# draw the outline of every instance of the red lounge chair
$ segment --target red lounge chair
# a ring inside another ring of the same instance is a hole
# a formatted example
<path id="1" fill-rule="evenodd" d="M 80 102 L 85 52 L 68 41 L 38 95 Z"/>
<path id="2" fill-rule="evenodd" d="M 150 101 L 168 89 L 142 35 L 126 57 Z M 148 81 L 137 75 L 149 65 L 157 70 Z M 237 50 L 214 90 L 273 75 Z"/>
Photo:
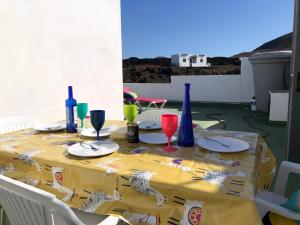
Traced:
<path id="1" fill-rule="evenodd" d="M 124 87 L 123 90 L 124 96 L 124 100 L 128 102 L 136 102 L 139 106 L 141 109 L 140 104 L 141 103 L 148 103 L 147 109 L 148 107 L 148 109 L 152 106 L 153 106 L 157 109 L 162 109 L 165 105 L 167 102 L 167 100 L 165 99 L 155 98 L 139 97 L 138 94 L 130 90 L 130 88 L 126 87 Z M 160 106 L 160 107 L 158 106 L 159 104 Z"/>

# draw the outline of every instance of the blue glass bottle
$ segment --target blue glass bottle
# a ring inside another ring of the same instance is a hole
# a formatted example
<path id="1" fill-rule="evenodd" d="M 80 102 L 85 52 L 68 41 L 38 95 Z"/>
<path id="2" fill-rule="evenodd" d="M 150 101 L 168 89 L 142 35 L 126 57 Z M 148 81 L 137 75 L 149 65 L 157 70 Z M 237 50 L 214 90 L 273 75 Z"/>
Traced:
<path id="1" fill-rule="evenodd" d="M 189 147 L 194 146 L 194 136 L 193 131 L 192 116 L 191 112 L 190 93 L 190 85 L 189 83 L 185 83 L 185 92 L 183 105 L 182 110 L 182 114 L 181 118 L 180 127 L 178 135 L 178 145 L 184 147 Z"/>
<path id="2" fill-rule="evenodd" d="M 75 123 L 74 112 L 74 108 L 75 108 L 77 104 L 76 99 L 73 98 L 73 93 L 72 86 L 68 86 L 68 100 L 67 98 L 65 102 L 66 110 L 66 127 L 67 133 L 75 133 L 77 132 L 76 127 L 77 129 L 77 124 Z"/>

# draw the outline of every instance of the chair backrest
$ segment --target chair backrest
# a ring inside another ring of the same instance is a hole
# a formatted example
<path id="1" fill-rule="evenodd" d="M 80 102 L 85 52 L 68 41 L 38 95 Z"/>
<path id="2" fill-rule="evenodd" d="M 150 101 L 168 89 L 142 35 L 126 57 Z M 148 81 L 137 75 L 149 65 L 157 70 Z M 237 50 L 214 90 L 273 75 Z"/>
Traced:
<path id="1" fill-rule="evenodd" d="M 30 117 L 16 116 L 17 117 L 12 117 L 0 118 L 0 134 L 16 131 L 23 130 L 23 129 L 32 128 L 36 123 L 37 125 L 38 121 Z"/>
<path id="2" fill-rule="evenodd" d="M 71 225 L 84 225 L 77 217 L 75 214 L 66 204 L 59 200 L 52 194 L 31 186 L 4 176 L 0 174 L 0 201 L 12 225 L 55 225 L 54 214 L 58 214 L 62 218 L 66 224 Z"/>
<path id="3" fill-rule="evenodd" d="M 181 113 L 173 111 L 161 110 L 147 110 L 145 111 L 144 111 L 140 114 L 137 117 L 137 121 L 153 121 L 161 123 L 161 115 L 164 114 L 173 114 L 178 115 L 178 126 L 180 125 L 181 115 Z"/>
<path id="4" fill-rule="evenodd" d="M 285 195 L 286 187 L 288 183 L 289 174 L 292 173 L 300 175 L 300 164 L 287 161 L 282 161 L 280 166 L 279 169 L 274 187 L 274 192 L 278 194 L 283 196 Z"/>

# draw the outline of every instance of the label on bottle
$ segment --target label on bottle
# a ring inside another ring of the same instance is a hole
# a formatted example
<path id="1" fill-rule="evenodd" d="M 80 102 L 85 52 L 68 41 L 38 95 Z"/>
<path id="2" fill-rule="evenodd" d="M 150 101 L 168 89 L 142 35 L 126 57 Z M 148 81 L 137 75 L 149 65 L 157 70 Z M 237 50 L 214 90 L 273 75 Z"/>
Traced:
<path id="1" fill-rule="evenodd" d="M 138 124 L 134 123 L 128 123 L 127 126 L 127 135 L 128 143 L 138 143 L 139 141 L 139 128 Z"/>
<path id="2" fill-rule="evenodd" d="M 73 116 L 75 125 L 77 128 L 78 121 L 78 117 L 76 116 L 77 114 L 77 105 L 73 107 L 75 117 L 74 115 L 74 118 Z"/>
<path id="3" fill-rule="evenodd" d="M 66 124 L 70 124 L 71 120 L 70 122 L 70 111 L 69 107 L 66 107 Z"/>
<path id="4" fill-rule="evenodd" d="M 68 133 L 75 133 L 76 131 L 76 127 L 77 127 L 74 121 L 74 110 L 73 106 L 69 106 L 71 107 L 66 107 L 66 129 Z"/>

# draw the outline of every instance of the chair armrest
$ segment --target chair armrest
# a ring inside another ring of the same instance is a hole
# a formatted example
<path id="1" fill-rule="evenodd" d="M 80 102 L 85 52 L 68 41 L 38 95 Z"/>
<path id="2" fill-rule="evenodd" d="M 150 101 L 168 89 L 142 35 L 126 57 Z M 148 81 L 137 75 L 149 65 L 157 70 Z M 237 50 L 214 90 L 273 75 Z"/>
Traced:
<path id="1" fill-rule="evenodd" d="M 256 204 L 257 204 L 262 207 L 268 210 L 269 211 L 285 217 L 294 220 L 300 220 L 300 213 L 298 212 L 293 211 L 283 207 L 279 205 L 266 200 L 262 198 L 256 196 L 254 199 L 255 199 Z"/>
<path id="2" fill-rule="evenodd" d="M 276 181 L 274 189 L 274 192 L 283 196 L 285 193 L 285 191 L 288 179 L 289 173 L 293 173 L 300 174 L 300 164 L 290 162 L 286 161 L 283 161 L 280 166 Z"/>

